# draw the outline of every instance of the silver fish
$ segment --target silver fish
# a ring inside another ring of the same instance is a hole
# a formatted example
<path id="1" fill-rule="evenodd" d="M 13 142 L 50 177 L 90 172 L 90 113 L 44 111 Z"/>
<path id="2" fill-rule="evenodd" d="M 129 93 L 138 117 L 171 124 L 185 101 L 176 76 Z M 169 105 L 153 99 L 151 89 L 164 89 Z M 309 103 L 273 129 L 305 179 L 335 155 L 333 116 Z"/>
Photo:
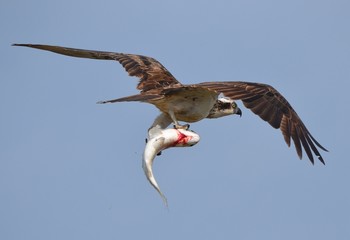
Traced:
<path id="1" fill-rule="evenodd" d="M 142 165 L 146 176 L 148 180 L 151 184 L 158 192 L 162 198 L 167 207 L 167 199 L 161 191 L 153 175 L 152 166 L 154 158 L 158 154 L 163 150 L 173 147 L 190 147 L 198 143 L 200 139 L 199 135 L 192 131 L 183 129 L 161 129 L 156 127 L 149 130 L 149 138 L 147 141 L 143 156 L 143 160 Z"/>

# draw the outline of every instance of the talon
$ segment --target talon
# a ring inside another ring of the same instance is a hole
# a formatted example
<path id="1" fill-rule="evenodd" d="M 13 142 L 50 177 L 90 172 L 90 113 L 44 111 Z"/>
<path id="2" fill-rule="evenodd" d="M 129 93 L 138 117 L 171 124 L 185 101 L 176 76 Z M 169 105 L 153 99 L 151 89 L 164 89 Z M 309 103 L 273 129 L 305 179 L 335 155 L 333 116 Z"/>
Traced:
<path id="1" fill-rule="evenodd" d="M 160 152 L 155 155 L 159 156 L 163 153 L 162 152 L 161 150 Z"/>
<path id="2" fill-rule="evenodd" d="M 191 127 L 190 126 L 189 124 L 184 124 L 186 125 L 174 125 L 174 128 L 177 129 L 182 129 L 187 130 Z"/>

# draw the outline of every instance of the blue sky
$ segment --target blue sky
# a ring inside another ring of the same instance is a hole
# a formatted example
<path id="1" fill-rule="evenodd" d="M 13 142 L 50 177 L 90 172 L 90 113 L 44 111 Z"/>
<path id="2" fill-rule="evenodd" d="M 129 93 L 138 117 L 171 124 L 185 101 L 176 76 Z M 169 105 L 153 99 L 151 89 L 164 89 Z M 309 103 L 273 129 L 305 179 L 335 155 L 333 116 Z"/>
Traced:
<path id="1" fill-rule="evenodd" d="M 194 239 L 350 239 L 350 209 L 349 172 L 350 166 L 346 152 L 349 130 L 348 95 L 350 71 L 349 1 L 332 1 L 183 1 L 13 1 L 0 2 L 1 50 L 0 117 L 0 239 Z M 11 47 L 11 43 L 38 43 L 90 49 L 142 54 L 156 58 L 182 83 L 195 83 L 207 81 L 240 80 L 266 83 L 275 87 L 287 98 L 316 139 L 331 151 L 322 153 L 327 166 L 317 162 L 313 167 L 307 159 L 299 160 L 293 147 L 287 147 L 280 132 L 272 128 L 238 102 L 243 111 L 242 118 L 235 116 L 214 120 L 206 120 L 190 125 L 201 137 L 201 142 L 192 148 L 166 150 L 155 162 L 154 173 L 169 202 L 169 211 L 165 208 L 159 196 L 147 181 L 140 165 L 146 132 L 158 112 L 152 105 L 133 103 L 98 105 L 97 101 L 135 94 L 137 79 L 129 77 L 117 62 L 72 58 L 32 49 Z"/>

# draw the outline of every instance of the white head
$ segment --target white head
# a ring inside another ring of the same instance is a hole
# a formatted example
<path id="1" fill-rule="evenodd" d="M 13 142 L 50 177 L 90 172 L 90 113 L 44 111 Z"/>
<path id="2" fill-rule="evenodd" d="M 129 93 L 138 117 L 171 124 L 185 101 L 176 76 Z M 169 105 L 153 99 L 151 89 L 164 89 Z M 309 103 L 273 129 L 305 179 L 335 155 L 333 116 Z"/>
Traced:
<path id="1" fill-rule="evenodd" d="M 242 114 L 241 110 L 233 100 L 227 97 L 220 97 L 222 98 L 218 98 L 216 103 L 215 103 L 208 116 L 206 117 L 209 118 L 217 118 L 229 115 L 236 114 L 241 116 Z"/>

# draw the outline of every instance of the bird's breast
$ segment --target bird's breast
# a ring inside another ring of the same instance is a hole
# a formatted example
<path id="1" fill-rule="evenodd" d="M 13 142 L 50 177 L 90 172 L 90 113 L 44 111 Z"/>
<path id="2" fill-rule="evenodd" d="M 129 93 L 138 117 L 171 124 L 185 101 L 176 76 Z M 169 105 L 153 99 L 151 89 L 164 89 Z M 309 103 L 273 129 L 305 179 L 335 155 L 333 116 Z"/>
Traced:
<path id="1" fill-rule="evenodd" d="M 172 94 L 165 95 L 164 98 L 156 100 L 153 104 L 163 112 L 168 113 L 169 111 L 173 111 L 177 120 L 187 122 L 196 122 L 201 120 L 207 117 L 210 111 L 213 107 L 217 99 L 218 94 L 214 92 L 209 91 L 205 91 L 202 89 L 191 88 L 189 89 L 185 89 Z"/>

